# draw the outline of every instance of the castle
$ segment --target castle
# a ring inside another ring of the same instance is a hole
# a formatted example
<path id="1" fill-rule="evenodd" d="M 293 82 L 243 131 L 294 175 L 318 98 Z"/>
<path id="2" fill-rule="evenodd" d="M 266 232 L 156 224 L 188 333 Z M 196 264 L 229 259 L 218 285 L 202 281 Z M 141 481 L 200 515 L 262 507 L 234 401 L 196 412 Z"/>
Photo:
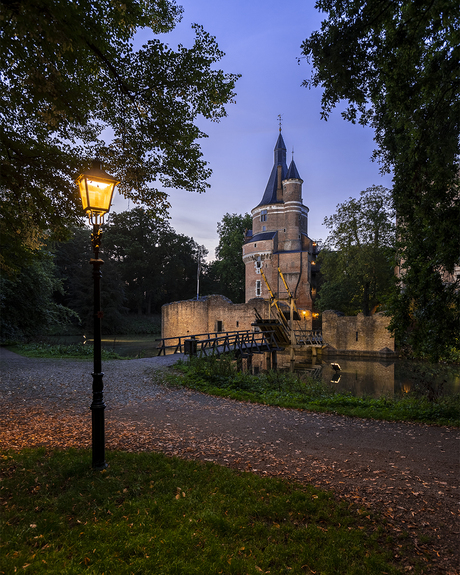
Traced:
<path id="1" fill-rule="evenodd" d="M 242 255 L 245 266 L 245 304 L 234 304 L 222 296 L 207 296 L 197 299 L 166 304 L 162 310 L 162 337 L 223 331 L 250 330 L 255 319 L 255 310 L 265 318 L 269 313 L 269 286 L 273 295 L 280 300 L 288 299 L 288 293 L 277 269 L 281 271 L 289 289 L 296 300 L 297 308 L 306 329 L 311 329 L 313 301 L 316 293 L 316 262 L 317 246 L 308 236 L 308 209 L 302 202 L 302 181 L 293 159 L 288 167 L 286 161 L 286 147 L 280 130 L 274 152 L 274 164 L 261 202 L 252 210 L 253 226 L 245 235 Z"/>
<path id="2" fill-rule="evenodd" d="M 288 294 L 278 270 L 281 270 L 288 287 L 296 301 L 297 307 L 306 321 L 311 324 L 313 303 L 316 292 L 316 264 L 317 244 L 308 237 L 308 217 L 309 209 L 302 202 L 302 181 L 293 158 L 288 168 L 286 161 L 286 147 L 280 131 L 274 150 L 274 164 L 261 202 L 252 210 L 253 226 L 246 234 L 243 250 L 243 260 L 245 264 L 245 298 L 247 302 L 253 298 L 260 298 L 268 299 L 270 295 L 263 274 L 273 294 L 280 299 L 288 299 Z"/>
<path id="3" fill-rule="evenodd" d="M 206 296 L 191 300 L 173 302 L 162 307 L 162 338 L 173 338 L 175 346 L 180 336 L 248 330 L 253 331 L 256 316 L 263 319 L 275 314 L 271 304 L 276 300 L 278 309 L 286 319 L 293 318 L 297 323 L 294 329 L 311 330 L 313 326 L 313 306 L 316 293 L 317 264 L 316 257 L 319 250 L 317 244 L 308 237 L 308 208 L 302 203 L 302 180 L 293 159 L 288 168 L 286 160 L 286 147 L 280 130 L 274 152 L 274 164 L 261 201 L 252 211 L 252 230 L 246 230 L 242 253 L 245 266 L 245 304 L 235 304 L 221 295 Z M 365 318 L 361 313 L 356 317 L 338 317 L 334 311 L 323 312 L 322 320 L 323 340 L 333 352 L 362 355 L 394 353 L 394 341 L 387 329 L 389 319 L 381 314 Z M 286 356 L 288 362 L 298 353 L 302 353 L 302 345 L 292 345 Z M 287 304 L 292 302 L 291 294 L 296 304 L 296 312 Z M 267 365 L 261 358 L 259 368 L 266 369 Z"/>

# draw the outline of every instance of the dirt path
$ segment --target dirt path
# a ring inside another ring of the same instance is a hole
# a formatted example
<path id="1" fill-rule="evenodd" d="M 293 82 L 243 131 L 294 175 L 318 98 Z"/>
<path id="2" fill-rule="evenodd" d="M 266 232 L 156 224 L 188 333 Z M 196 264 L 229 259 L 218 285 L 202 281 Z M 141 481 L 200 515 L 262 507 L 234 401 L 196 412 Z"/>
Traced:
<path id="1" fill-rule="evenodd" d="M 165 387 L 156 383 L 159 373 L 178 358 L 168 357 L 120 362 L 104 362 L 105 385 L 107 449 L 152 450 L 190 459 L 203 459 L 263 475 L 277 476 L 326 488 L 362 507 L 370 507 L 386 519 L 389 532 L 394 536 L 395 558 L 410 571 L 417 556 L 425 567 L 424 573 L 459 573 L 459 493 L 460 433 L 458 429 L 373 421 L 251 404 L 208 396 L 192 391 Z M 57 447 L 89 445 L 89 408 L 91 389 L 91 363 L 53 360 L 29 360 L 0 349 L 0 400 L 2 404 L 0 427 L 0 447 L 19 449 L 25 446 L 42 445 Z M 413 552 L 409 556 L 401 551 L 408 543 Z"/>

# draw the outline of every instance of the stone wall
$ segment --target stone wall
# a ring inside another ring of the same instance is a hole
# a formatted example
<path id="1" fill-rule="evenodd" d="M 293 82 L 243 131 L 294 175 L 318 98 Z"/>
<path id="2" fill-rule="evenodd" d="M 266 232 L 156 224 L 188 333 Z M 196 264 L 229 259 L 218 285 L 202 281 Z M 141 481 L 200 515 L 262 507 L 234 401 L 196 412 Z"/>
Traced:
<path id="1" fill-rule="evenodd" d="M 229 299 L 219 295 L 211 295 L 192 300 L 178 301 L 162 306 L 162 338 L 175 337 L 216 332 L 253 330 L 251 325 L 255 320 L 255 314 L 254 307 L 264 317 L 267 312 L 267 305 L 262 298 L 256 298 L 244 304 L 233 304 Z"/>
<path id="2" fill-rule="evenodd" d="M 322 315 L 322 333 L 323 341 L 328 344 L 328 351 L 335 353 L 353 353 L 357 354 L 394 353 L 394 340 L 387 328 L 391 319 L 380 312 L 371 316 L 365 316 L 361 313 L 356 316 L 339 316 L 335 311 L 325 311 Z"/>
<path id="3" fill-rule="evenodd" d="M 224 332 L 248 330 L 253 331 L 252 324 L 255 320 L 255 308 L 262 317 L 268 317 L 268 304 L 261 298 L 255 298 L 244 304 L 233 304 L 229 299 L 219 295 L 213 295 L 191 300 L 180 301 L 167 304 L 162 307 L 162 338 L 180 337 L 217 332 Z M 394 353 L 394 339 L 387 329 L 390 319 L 381 313 L 368 316 L 361 314 L 349 317 L 337 315 L 334 311 L 327 311 L 322 313 L 322 332 L 323 342 L 328 346 L 327 351 L 333 354 L 363 355 L 390 354 Z"/>

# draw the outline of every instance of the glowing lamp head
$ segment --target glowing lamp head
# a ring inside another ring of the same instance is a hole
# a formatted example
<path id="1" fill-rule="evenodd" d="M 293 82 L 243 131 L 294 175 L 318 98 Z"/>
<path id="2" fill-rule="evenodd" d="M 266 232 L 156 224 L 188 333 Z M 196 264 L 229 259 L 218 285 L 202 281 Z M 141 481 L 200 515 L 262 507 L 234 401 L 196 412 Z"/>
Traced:
<path id="1" fill-rule="evenodd" d="M 120 182 L 111 176 L 102 169 L 102 163 L 97 159 L 93 161 L 91 169 L 79 176 L 77 180 L 83 208 L 90 220 L 94 224 L 101 224 L 105 215 L 110 209 L 112 199 L 115 187 Z"/>

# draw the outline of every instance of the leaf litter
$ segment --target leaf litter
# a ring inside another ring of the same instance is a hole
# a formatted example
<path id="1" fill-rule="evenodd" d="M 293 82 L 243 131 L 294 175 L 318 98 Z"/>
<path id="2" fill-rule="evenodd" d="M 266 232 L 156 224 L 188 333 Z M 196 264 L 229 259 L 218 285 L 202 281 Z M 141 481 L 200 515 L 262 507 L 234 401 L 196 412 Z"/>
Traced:
<path id="1" fill-rule="evenodd" d="M 459 440 L 454 429 L 445 429 L 450 440 L 453 471 L 439 478 L 439 469 L 431 469 L 427 460 L 422 474 L 416 467 L 403 468 L 401 461 L 408 465 L 408 454 L 400 455 L 401 449 L 392 451 L 390 460 L 377 451 L 371 451 L 341 444 L 326 449 L 319 439 L 347 428 L 349 418 L 325 414 L 307 414 L 317 422 L 317 431 L 301 445 L 295 432 L 305 412 L 245 403 L 159 385 L 146 377 L 144 368 L 141 378 L 130 376 L 129 386 L 136 380 L 141 384 L 137 394 L 131 388 L 128 398 L 121 393 L 111 393 L 112 407 L 106 410 L 106 449 L 132 452 L 153 451 L 177 457 L 210 461 L 239 470 L 301 483 L 307 483 L 333 492 L 337 498 L 347 500 L 367 522 L 368 529 L 384 526 L 387 539 L 391 536 L 395 560 L 403 569 L 412 570 L 416 564 L 424 566 L 422 572 L 455 575 L 460 573 L 460 542 L 458 472 Z M 2 451 L 43 446 L 50 449 L 91 448 L 91 416 L 73 382 L 60 387 L 72 389 L 72 401 L 66 401 L 65 393 L 48 397 L 44 393 L 28 402 L 18 394 L 2 395 L 3 411 L 0 423 L 0 445 Z M 385 423 L 361 420 L 360 425 L 363 432 L 378 433 Z M 408 440 L 416 428 L 426 427 L 400 423 L 396 430 L 406 430 Z M 178 486 L 175 498 L 180 499 L 186 495 Z M 88 387 L 86 383 L 84 401 L 88 402 Z M 447 452 L 445 443 L 440 451 Z"/>

